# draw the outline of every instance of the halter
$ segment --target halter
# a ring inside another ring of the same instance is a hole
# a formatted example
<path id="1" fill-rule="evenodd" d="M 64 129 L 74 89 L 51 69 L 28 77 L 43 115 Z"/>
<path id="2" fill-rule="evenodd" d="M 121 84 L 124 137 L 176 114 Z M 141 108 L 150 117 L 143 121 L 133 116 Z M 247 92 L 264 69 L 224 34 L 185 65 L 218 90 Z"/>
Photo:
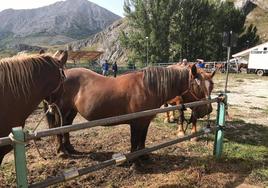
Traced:
<path id="1" fill-rule="evenodd" d="M 193 87 L 192 86 L 194 81 L 198 82 L 198 80 L 194 79 L 196 80 L 191 80 L 191 76 L 189 72 L 189 83 L 188 81 L 189 85 L 188 83 L 188 89 L 185 90 L 181 95 L 182 97 L 186 94 L 188 93 L 196 99 L 194 100 L 202 100 L 208 98 L 206 97 L 200 98 L 196 96 L 192 90 Z M 199 82 L 199 84 L 197 83 L 199 86 L 200 84 Z M 204 91 L 203 91 L 205 95 L 206 95 Z"/>
<path id="2" fill-rule="evenodd" d="M 53 90 L 51 94 L 53 94 L 57 92 L 61 87 L 62 86 L 63 86 L 64 81 L 66 78 L 66 77 L 62 68 L 59 68 L 60 76 L 60 81 L 57 87 Z"/>

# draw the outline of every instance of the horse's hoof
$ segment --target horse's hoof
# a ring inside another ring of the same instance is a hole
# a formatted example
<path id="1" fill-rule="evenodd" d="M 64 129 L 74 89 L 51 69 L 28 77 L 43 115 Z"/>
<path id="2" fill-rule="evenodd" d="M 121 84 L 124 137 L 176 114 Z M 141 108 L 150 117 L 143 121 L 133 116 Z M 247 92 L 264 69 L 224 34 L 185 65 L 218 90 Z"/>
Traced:
<path id="1" fill-rule="evenodd" d="M 131 164 L 130 170 L 134 172 L 134 173 L 138 173 L 139 172 L 143 169 L 143 165 L 141 161 L 138 159 L 134 161 L 133 160 L 132 166 Z"/>
<path id="2" fill-rule="evenodd" d="M 177 134 L 178 137 L 184 137 L 185 135 L 184 131 L 179 131 Z"/>
<path id="3" fill-rule="evenodd" d="M 150 163 L 151 159 L 151 158 L 149 154 L 146 154 L 141 156 L 138 158 L 142 161 L 144 161 L 148 162 L 149 161 Z"/>
<path id="4" fill-rule="evenodd" d="M 77 153 L 77 152 L 71 144 L 66 144 L 65 147 L 66 153 L 67 151 L 69 155 L 70 152 L 72 154 Z"/>
<path id="5" fill-rule="evenodd" d="M 193 137 L 195 138 L 191 138 L 190 141 L 195 142 L 199 141 L 198 140 L 198 137 Z"/>
<path id="6" fill-rule="evenodd" d="M 174 123 L 175 119 L 174 116 L 171 116 L 170 118 L 170 122 L 173 123 Z"/>
<path id="7" fill-rule="evenodd" d="M 68 154 L 65 152 L 60 151 L 57 155 L 59 158 L 63 158 L 64 159 L 68 158 L 69 154 Z"/>

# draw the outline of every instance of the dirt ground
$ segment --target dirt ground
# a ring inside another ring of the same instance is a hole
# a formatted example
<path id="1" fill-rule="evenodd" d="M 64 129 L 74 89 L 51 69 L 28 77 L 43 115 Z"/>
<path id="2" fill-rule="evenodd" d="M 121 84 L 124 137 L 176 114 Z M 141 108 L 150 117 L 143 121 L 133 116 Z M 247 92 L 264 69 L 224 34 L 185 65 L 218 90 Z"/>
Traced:
<path id="1" fill-rule="evenodd" d="M 229 118 L 226 125 L 244 125 L 242 129 L 226 133 L 224 154 L 221 160 L 217 161 L 213 158 L 213 134 L 206 138 L 202 137 L 198 142 L 192 142 L 188 141 L 159 150 L 150 154 L 150 160 L 143 164 L 138 168 L 133 168 L 129 163 L 119 166 L 112 166 L 58 185 L 52 187 L 157 187 L 162 188 L 185 187 L 268 187 L 268 89 L 268 77 L 258 77 L 254 75 L 240 74 L 231 74 L 229 78 L 228 88 Z M 29 171 L 28 176 L 29 183 L 37 182 L 58 174 L 62 173 L 63 170 L 75 167 L 80 168 L 88 166 L 111 158 L 114 153 L 128 153 L 130 145 L 130 139 L 129 126 L 125 125 L 110 127 L 98 127 L 71 133 L 71 141 L 78 153 L 68 157 L 64 158 L 57 156 L 55 146 L 52 137 L 42 138 L 37 144 L 42 154 L 47 160 L 41 159 L 31 141 L 27 146 L 27 166 Z M 176 125 L 163 123 L 163 114 L 159 114 L 155 120 L 151 123 L 148 134 L 146 145 L 150 145 L 163 142 L 171 139 L 176 138 Z M 13 152 L 4 158 L 4 163 L 0 169 L 0 187 L 15 187 L 15 178 Z M 224 88 L 225 78 L 225 74 L 220 74 L 215 77 L 215 87 L 213 96 L 217 96 Z M 43 114 L 41 109 L 38 109 L 28 118 L 26 127 L 31 128 L 35 126 Z M 75 120 L 76 123 L 85 121 L 82 117 L 78 115 Z M 46 122 L 43 121 L 38 129 L 42 129 L 46 128 Z M 215 120 L 215 115 L 216 111 L 215 108 L 211 120 Z M 206 124 L 205 120 L 200 120 L 199 125 Z M 215 121 L 211 122 L 215 125 Z"/>

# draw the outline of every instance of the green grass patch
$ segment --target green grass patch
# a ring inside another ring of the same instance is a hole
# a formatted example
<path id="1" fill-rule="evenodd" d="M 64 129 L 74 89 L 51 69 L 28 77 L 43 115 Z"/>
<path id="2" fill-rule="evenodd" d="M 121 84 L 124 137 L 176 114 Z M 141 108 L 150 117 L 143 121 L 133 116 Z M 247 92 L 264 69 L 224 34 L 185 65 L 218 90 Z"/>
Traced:
<path id="1" fill-rule="evenodd" d="M 268 187 L 268 170 L 267 165 L 266 167 L 258 169 L 254 169 L 249 176 L 249 179 L 254 182 L 258 183 L 263 182 L 263 185 L 264 183 L 265 187 Z"/>
<path id="2" fill-rule="evenodd" d="M 268 106 L 266 106 L 265 110 L 264 108 L 264 113 L 268 114 Z"/>
<path id="3" fill-rule="evenodd" d="M 260 161 L 264 160 L 264 158 L 268 156 L 268 151 L 267 147 L 263 146 L 256 146 L 248 144 L 241 144 L 233 142 L 226 142 L 224 145 L 224 151 L 225 155 L 231 158 L 236 158 L 246 160 L 253 160 Z"/>

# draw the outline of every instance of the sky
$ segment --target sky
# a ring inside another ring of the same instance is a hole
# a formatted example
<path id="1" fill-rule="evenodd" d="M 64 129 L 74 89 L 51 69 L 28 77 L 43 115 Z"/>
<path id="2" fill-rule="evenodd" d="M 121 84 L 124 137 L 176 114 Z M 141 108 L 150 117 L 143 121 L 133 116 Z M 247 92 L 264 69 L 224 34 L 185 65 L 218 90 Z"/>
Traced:
<path id="1" fill-rule="evenodd" d="M 52 4 L 61 0 L 0 0 L 0 11 L 10 8 L 17 9 L 27 9 L 36 8 Z M 122 17 L 123 17 L 123 8 L 124 0 L 89 0 L 92 2 L 100 6 L 105 8 L 110 11 Z"/>

